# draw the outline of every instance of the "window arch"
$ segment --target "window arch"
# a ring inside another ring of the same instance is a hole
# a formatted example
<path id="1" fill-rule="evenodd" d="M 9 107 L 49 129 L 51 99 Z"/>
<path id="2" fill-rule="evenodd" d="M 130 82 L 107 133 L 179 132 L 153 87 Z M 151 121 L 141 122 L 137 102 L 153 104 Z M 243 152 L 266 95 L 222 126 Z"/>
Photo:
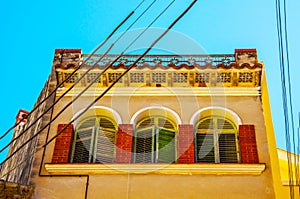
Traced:
<path id="1" fill-rule="evenodd" d="M 195 162 L 224 163 L 235 163 L 239 162 L 238 146 L 237 135 L 237 130 L 236 126 L 232 121 L 227 118 L 219 116 L 211 116 L 201 119 L 195 126 L 195 134 L 196 132 L 195 141 Z"/>
<path id="2" fill-rule="evenodd" d="M 137 123 L 135 134 L 133 142 L 134 142 L 134 151 L 133 155 L 134 155 L 133 161 L 136 163 L 168 163 L 175 162 L 176 158 L 175 143 L 175 134 L 176 130 L 175 125 L 172 121 L 164 117 L 160 116 L 152 116 L 143 119 Z"/>
<path id="3" fill-rule="evenodd" d="M 100 162 L 101 163 L 113 163 L 115 156 L 115 147 L 117 135 L 117 126 L 115 122 L 108 117 L 100 116 L 92 117 L 86 119 L 80 123 L 76 129 L 74 136 L 73 148 L 72 153 L 72 162 L 77 163 L 87 162 L 90 163 Z"/>

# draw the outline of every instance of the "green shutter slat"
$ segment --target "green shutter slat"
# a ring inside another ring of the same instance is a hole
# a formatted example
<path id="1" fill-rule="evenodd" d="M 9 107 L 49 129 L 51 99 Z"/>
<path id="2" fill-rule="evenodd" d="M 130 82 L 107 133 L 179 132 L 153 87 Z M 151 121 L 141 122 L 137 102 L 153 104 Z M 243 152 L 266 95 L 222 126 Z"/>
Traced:
<path id="1" fill-rule="evenodd" d="M 89 128 L 93 127 L 97 125 L 96 118 L 91 118 L 87 120 L 81 124 L 79 129 L 77 130 L 86 129 L 84 128 Z"/>
<path id="2" fill-rule="evenodd" d="M 161 127 L 169 129 L 174 129 L 174 127 L 172 123 L 170 121 L 163 118 L 158 118 L 158 126 Z"/>
<path id="3" fill-rule="evenodd" d="M 153 132 L 152 134 L 153 129 L 148 129 L 137 133 L 135 150 L 136 156 L 135 162 L 140 163 L 149 163 L 153 161 L 153 145 Z"/>
<path id="4" fill-rule="evenodd" d="M 111 129 L 115 129 L 115 125 L 109 120 L 105 118 L 100 118 L 100 122 L 99 126 L 103 128 Z"/>
<path id="5" fill-rule="evenodd" d="M 139 128 L 145 128 L 150 127 L 154 125 L 153 119 L 151 118 L 149 118 L 145 120 L 139 124 Z"/>
<path id="6" fill-rule="evenodd" d="M 89 160 L 89 150 L 86 149 L 86 147 L 87 143 L 81 142 L 77 142 L 75 148 L 75 152 L 74 152 L 75 154 L 73 160 L 74 163 L 79 163 L 88 162 Z"/>
<path id="7" fill-rule="evenodd" d="M 223 163 L 236 163 L 238 162 L 237 155 L 236 142 L 236 138 L 235 134 L 220 134 L 219 137 L 219 144 L 220 162 Z"/>
<path id="8" fill-rule="evenodd" d="M 89 162 L 90 156 L 90 151 L 92 138 L 93 128 L 90 128 L 80 131 L 77 132 L 75 146 L 73 158 L 73 162 L 76 163 Z"/>
<path id="9" fill-rule="evenodd" d="M 196 162 L 211 162 L 232 163 L 238 163 L 238 156 L 236 138 L 236 130 L 235 126 L 231 121 L 226 118 L 219 116 L 213 116 L 206 118 L 202 119 L 198 124 L 197 131 L 196 145 L 197 149 L 197 153 Z"/>
<path id="10" fill-rule="evenodd" d="M 117 129 L 113 122 L 106 118 L 102 117 L 94 117 L 86 120 L 81 124 L 77 130 L 75 143 L 73 155 L 73 162 L 93 162 L 112 163 L 114 160 L 115 144 Z"/>
<path id="11" fill-rule="evenodd" d="M 208 118 L 204 120 L 198 125 L 198 129 L 201 130 L 213 129 L 213 119 L 212 118 Z"/>
<path id="12" fill-rule="evenodd" d="M 158 162 L 171 163 L 175 161 L 175 134 L 174 132 L 162 129 L 161 128 L 159 132 L 159 136 L 158 140 L 159 144 L 158 150 L 159 148 L 158 158 Z"/>
<path id="13" fill-rule="evenodd" d="M 214 139 L 212 134 L 197 134 L 196 138 L 197 146 L 197 152 L 196 161 L 199 162 L 215 162 L 214 147 Z"/>
<path id="14" fill-rule="evenodd" d="M 96 158 L 95 162 L 110 163 L 112 163 L 114 159 L 115 142 L 116 134 L 115 132 L 108 131 L 104 131 L 99 129 L 96 146 Z"/>
<path id="15" fill-rule="evenodd" d="M 175 128 L 171 121 L 163 117 L 157 116 L 145 118 L 137 125 L 135 141 L 135 162 L 175 162 Z M 154 136 L 154 131 L 156 132 Z"/>
<path id="16" fill-rule="evenodd" d="M 227 120 L 218 118 L 217 121 L 217 129 L 234 129 L 234 126 L 228 121 Z"/>

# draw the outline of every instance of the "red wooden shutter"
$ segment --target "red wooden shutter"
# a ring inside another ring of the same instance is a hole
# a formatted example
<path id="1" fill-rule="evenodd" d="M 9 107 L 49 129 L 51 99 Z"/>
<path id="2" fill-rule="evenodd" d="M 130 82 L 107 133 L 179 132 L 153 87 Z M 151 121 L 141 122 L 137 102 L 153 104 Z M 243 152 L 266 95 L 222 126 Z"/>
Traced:
<path id="1" fill-rule="evenodd" d="M 115 162 L 118 163 L 131 163 L 132 151 L 132 145 L 133 129 L 133 125 L 129 124 L 120 124 L 119 127 L 117 136 L 116 151 L 116 157 Z"/>
<path id="2" fill-rule="evenodd" d="M 241 155 L 241 159 L 242 163 L 257 163 L 259 162 L 258 157 L 257 147 L 256 142 L 255 129 L 254 125 L 239 125 L 239 138 Z"/>
<path id="3" fill-rule="evenodd" d="M 193 125 L 187 124 L 181 124 L 183 125 L 179 125 L 178 130 L 179 130 L 178 135 L 178 155 L 179 153 L 178 163 L 194 163 L 195 160 L 194 159 L 195 154 L 194 151 L 194 130 Z"/>
<path id="4" fill-rule="evenodd" d="M 52 163 L 68 163 L 69 161 L 69 153 L 70 155 L 72 137 L 74 130 L 73 131 L 73 126 L 71 123 L 56 139 L 55 143 L 54 152 L 52 158 Z M 59 132 L 67 125 L 65 124 L 59 124 L 57 130 L 57 132 Z"/>

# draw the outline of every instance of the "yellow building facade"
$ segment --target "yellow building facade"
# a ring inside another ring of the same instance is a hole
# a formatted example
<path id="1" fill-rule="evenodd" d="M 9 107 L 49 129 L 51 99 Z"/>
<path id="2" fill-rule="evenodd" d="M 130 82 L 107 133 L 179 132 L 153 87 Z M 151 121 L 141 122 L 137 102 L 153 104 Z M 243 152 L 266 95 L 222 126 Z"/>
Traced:
<path id="1" fill-rule="evenodd" d="M 30 115 L 21 131 L 15 130 L 15 137 L 20 139 L 19 144 L 12 146 L 9 153 L 10 158 L 2 167 L 2 179 L 13 182 L 21 182 L 34 186 L 33 198 L 205 198 L 289 198 L 290 187 L 281 180 L 280 167 L 285 165 L 278 157 L 272 121 L 264 67 L 263 63 L 258 60 L 256 49 L 236 49 L 234 54 L 218 55 L 147 55 L 128 72 L 128 67 L 138 59 L 139 55 L 126 55 L 116 60 L 117 55 L 86 55 L 77 49 L 57 49 L 54 56 L 52 72 L 38 101 L 38 113 Z M 294 191 L 299 199 L 299 187 L 293 186 Z M 34 129 L 32 133 L 22 134 L 22 130 Z M 32 137 L 36 137 L 31 142 L 24 142 Z M 23 149 L 14 154 L 18 147 Z M 25 175 L 17 177 L 20 172 Z M 19 155 L 18 162 L 14 157 Z"/>

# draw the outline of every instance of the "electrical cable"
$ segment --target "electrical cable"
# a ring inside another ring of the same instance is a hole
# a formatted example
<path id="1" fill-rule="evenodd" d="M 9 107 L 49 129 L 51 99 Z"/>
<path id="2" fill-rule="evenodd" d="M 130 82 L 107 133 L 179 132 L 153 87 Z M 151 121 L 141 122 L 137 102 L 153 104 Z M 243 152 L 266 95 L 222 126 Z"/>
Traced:
<path id="1" fill-rule="evenodd" d="M 43 97 L 46 97 L 47 95 L 48 89 L 44 89 L 46 88 L 49 88 L 50 80 L 50 78 L 48 78 L 41 92 L 40 93 L 40 94 L 38 98 L 39 99 Z M 6 169 L 8 169 L 12 166 L 9 164 L 5 165 L 6 167 Z M 8 174 L 5 180 L 7 182 L 8 182 L 9 176 Z M 20 158 L 25 158 L 25 156 L 20 156 L 22 157 L 17 157 Z M 33 117 L 36 115 L 31 115 L 31 117 Z M 29 122 L 30 119 L 31 118 L 27 118 Z M 40 124 L 36 124 L 38 125 L 33 128 L 35 128 Z"/>
<path id="2" fill-rule="evenodd" d="M 55 117 L 51 119 L 49 123 L 42 128 L 41 130 L 28 140 L 21 145 L 16 151 L 12 153 L 9 157 L 13 156 L 19 149 L 23 147 L 28 143 L 41 132 L 56 119 L 57 119 L 59 115 L 63 113 L 66 109 L 67 108 L 74 102 L 87 90 L 96 82 L 98 78 L 108 70 L 120 57 L 122 57 L 125 52 L 124 50 L 119 56 L 99 74 L 95 77 L 93 81 L 83 90 L 80 92 L 78 96 L 77 96 L 62 109 Z M 173 4 L 175 0 L 173 0 L 152 22 L 137 38 L 139 38 L 158 18 L 169 8 L 171 4 Z M 11 143 L 23 135 L 21 134 L 18 136 L 2 149 L 1 150 L 0 152 L 10 145 Z M 137 39 L 134 40 L 134 41 L 130 43 L 126 49 L 127 50 Z M 50 110 L 53 107 L 51 106 L 46 112 Z M 27 130 L 33 125 L 31 125 L 25 130 Z M 36 119 L 35 123 L 37 121 Z M 23 133 L 25 132 L 24 130 Z M 2 164 L 5 162 L 1 163 Z M 38 119 L 40 119 L 39 117 Z M 32 124 L 34 124 L 33 122 Z"/>
<path id="3" fill-rule="evenodd" d="M 283 40 L 284 42 L 285 50 L 286 51 L 282 50 L 283 54 L 285 52 L 286 59 L 284 60 L 287 64 L 286 69 L 287 67 L 286 72 L 287 76 L 285 76 L 285 81 L 288 87 L 287 86 L 286 97 L 286 107 L 287 115 L 290 117 L 286 119 L 289 125 L 288 131 L 289 131 L 291 127 L 292 135 L 289 132 L 289 136 L 293 136 L 292 137 L 292 145 L 289 150 L 288 157 L 289 160 L 291 165 L 291 170 L 292 172 L 290 178 L 290 185 L 293 186 L 293 193 L 294 191 L 294 186 L 295 182 L 297 183 L 299 176 L 298 168 L 296 165 L 297 159 L 295 154 L 294 159 L 294 166 L 293 163 L 292 156 L 291 152 L 296 152 L 295 143 L 295 133 L 294 126 L 293 111 L 291 85 L 290 76 L 290 72 L 289 51 L 288 38 L 287 27 L 286 6 L 286 2 L 287 1 L 283 0 L 283 14 L 284 22 L 283 20 L 284 27 L 283 25 L 284 31 L 284 36 Z M 290 122 L 292 123 L 290 125 L 289 121 Z M 295 180 L 294 182 L 294 178 L 295 176 Z M 285 66 L 282 67 L 285 68 Z"/>
<path id="4" fill-rule="evenodd" d="M 117 26 L 115 28 L 103 42 L 97 47 L 92 52 L 84 61 L 80 66 L 73 71 L 70 75 L 59 84 L 56 87 L 52 92 L 35 106 L 34 107 L 27 115 L 28 118 L 41 104 L 42 104 L 51 96 L 55 93 L 58 88 L 59 88 L 79 70 L 82 66 L 86 64 L 89 59 L 108 41 L 123 24 L 132 16 L 139 7 L 143 4 L 145 0 L 142 0 L 138 6 L 129 14 L 128 14 L 122 22 Z M 2 135 L 0 136 L 0 140 L 7 136 L 10 131 L 12 130 L 22 122 L 22 120 L 20 120 L 20 121 L 16 123 L 11 127 Z"/>
<path id="5" fill-rule="evenodd" d="M 28 130 L 41 118 L 54 106 L 71 90 L 90 72 L 108 53 L 115 44 L 125 35 L 128 31 L 137 21 L 136 19 L 122 35 L 118 37 L 118 40 L 113 43 L 109 48 L 98 60 L 98 61 L 93 64 L 93 66 L 88 69 L 85 73 L 80 76 L 80 78 L 75 81 L 73 85 L 69 88 L 43 113 L 30 125 L 23 129 L 23 132 L 13 139 L 0 150 L 0 154 L 1 153 L 7 148 L 15 141 L 18 139 Z M 67 80 L 68 79 L 78 71 L 82 65 L 87 62 L 86 60 L 88 60 L 93 56 L 89 55 L 88 57 L 83 64 L 72 72 L 72 73 L 67 76 Z M 102 44 L 97 47 L 92 53 L 94 54 L 98 49 L 99 51 L 99 46 L 103 47 L 102 46 L 107 42 L 107 38 L 104 43 L 103 41 Z M 158 0 L 154 0 L 146 9 L 147 11 L 153 4 L 153 3 L 157 1 Z M 145 10 L 143 13 L 139 15 L 138 19 L 139 19 L 145 14 Z M 66 82 L 66 79 L 61 82 L 58 87 L 59 87 L 63 84 L 62 83 Z M 103 71 L 102 72 L 98 78 L 105 72 L 108 68 Z M 52 92 L 48 97 L 52 95 L 57 89 L 53 91 Z M 88 88 L 94 83 L 96 82 L 94 81 L 92 82 Z M 119 24 L 118 28 L 120 26 Z M 116 59 L 115 63 L 117 61 Z M 45 101 L 44 99 L 43 103 Z"/>
<path id="6" fill-rule="evenodd" d="M 171 24 L 148 48 L 145 52 L 141 55 L 130 65 L 126 71 L 119 76 L 109 87 L 81 112 L 67 124 L 54 136 L 46 143 L 42 146 L 36 149 L 34 153 L 30 155 L 34 154 L 45 147 L 58 137 L 66 128 L 80 117 L 88 110 L 99 100 L 115 85 L 118 81 L 134 67 L 135 67 L 138 62 L 152 49 L 154 45 L 164 37 L 179 20 L 192 8 L 197 1 L 198 0 L 193 0 L 193 2 L 176 18 Z M 14 168 L 5 174 L 0 177 L 2 178 L 8 174 L 17 167 L 21 164 L 24 162 L 22 162 L 19 164 Z M 1 165 L 11 158 L 12 157 L 7 157 L 1 164 Z"/>
<path id="7" fill-rule="evenodd" d="M 97 75 L 91 83 L 87 86 L 74 98 L 68 104 L 64 106 L 64 108 L 59 111 L 49 122 L 34 135 L 28 140 L 26 141 L 21 145 L 4 160 L 1 164 L 1 165 L 16 154 L 19 150 L 27 144 L 40 133 L 55 120 L 71 105 L 86 91 L 100 78 L 102 74 L 103 74 L 120 58 L 124 55 L 125 51 L 123 51 L 120 55 Z M 146 30 L 169 8 L 174 2 L 176 0 L 173 0 L 150 24 L 147 28 Z M 12 141 L 3 148 L 2 148 L 0 152 L 2 151 L 10 145 L 14 140 L 12 140 Z M 137 39 L 134 40 L 134 41 L 130 43 L 126 49 L 127 50 Z M 20 138 L 23 135 L 21 134 L 15 138 L 15 140 Z M 137 37 L 139 38 L 145 31 L 145 30 Z M 29 128 L 25 129 L 28 130 Z M 24 132 L 25 131 L 21 132 L 24 133 Z"/>
<path id="8" fill-rule="evenodd" d="M 287 100 L 286 80 L 285 64 L 284 57 L 284 52 L 283 48 L 284 44 L 283 45 L 282 28 L 282 19 L 281 14 L 280 1 L 278 1 L 278 5 L 279 21 L 279 26 L 280 50 L 281 57 L 280 67 L 281 71 L 282 91 L 283 106 L 284 112 L 285 130 L 286 142 L 287 152 L 288 168 L 289 174 L 288 172 L 289 177 L 289 181 L 290 195 L 291 198 L 294 198 L 294 189 L 292 185 L 293 181 L 293 172 L 291 156 L 290 152 L 291 150 L 291 145 L 290 134 L 289 129 L 290 131 L 289 118 Z"/>
<path id="9" fill-rule="evenodd" d="M 276 0 L 276 9 L 277 29 L 278 36 L 279 54 L 279 58 L 280 58 L 279 62 L 281 73 L 282 92 L 282 96 L 284 113 L 285 128 L 286 144 L 287 150 L 288 168 L 290 195 L 291 198 L 294 198 L 294 187 L 292 186 L 293 178 L 293 170 L 291 162 L 291 154 L 289 153 L 291 150 L 291 145 L 289 129 L 290 129 L 289 124 L 289 118 L 287 102 L 286 82 L 284 55 L 283 46 L 282 27 L 281 6 L 280 0 Z"/>
<path id="10" fill-rule="evenodd" d="M 116 39 L 115 43 L 116 43 L 126 34 L 129 29 L 131 29 L 134 24 L 148 11 L 154 4 L 157 0 L 154 0 L 141 14 L 138 18 L 137 16 L 137 19 L 127 28 L 125 32 L 124 32 Z"/>
<path id="11" fill-rule="evenodd" d="M 44 157 L 46 152 L 46 147 L 44 147 L 43 150 L 42 159 L 40 165 L 39 172 L 39 176 L 42 177 L 47 177 L 52 176 L 50 177 L 62 176 L 60 175 L 45 175 L 41 174 L 42 170 L 42 166 L 44 161 Z M 89 175 L 85 176 L 87 177 L 86 188 L 85 194 L 85 198 L 87 198 L 88 189 L 89 183 Z M 46 137 L 45 143 L 47 143 L 49 134 L 50 132 L 50 127 L 48 127 L 48 131 Z M 127 197 L 125 198 L 129 198 L 129 184 L 126 185 L 128 185 L 127 188 Z M 165 10 L 167 10 L 170 5 L 174 3 L 175 0 L 173 0 Z M 68 176 L 69 177 L 74 177 L 74 175 L 63 175 L 64 177 Z M 52 119 L 53 111 L 53 107 L 52 109 L 50 119 Z M 128 174 L 128 181 L 126 182 L 129 182 L 130 174 L 129 172 Z M 150 27 L 154 22 L 149 25 Z M 160 14 L 161 15 L 163 12 Z M 8 174 L 7 176 L 9 176 Z"/>
<path id="12" fill-rule="evenodd" d="M 296 184 L 299 185 L 299 170 L 297 165 L 298 159 L 296 153 L 296 139 L 295 126 L 293 114 L 294 110 L 293 111 L 292 94 L 292 88 L 290 71 L 290 67 L 289 50 L 288 36 L 287 21 L 287 17 L 286 0 L 283 0 L 284 10 L 284 31 L 285 39 L 284 37 L 285 45 L 286 58 L 287 68 L 287 75 L 288 93 L 288 97 L 290 109 L 291 123 L 292 138 L 293 144 L 293 153 L 295 154 L 294 158 L 295 176 Z M 299 140 L 299 133 L 297 139 Z"/>
<path id="13" fill-rule="evenodd" d="M 74 88 L 76 84 L 80 82 L 88 72 L 92 70 L 103 57 L 110 51 L 113 46 L 113 43 L 104 54 L 100 57 L 98 61 L 83 74 L 80 78 L 75 81 L 73 85 L 68 88 L 58 99 L 54 101 L 52 105 L 45 110 L 41 115 L 34 119 L 36 120 L 33 122 L 28 126 L 24 129 L 22 131 L 19 135 L 14 138 L 7 144 L 2 148 L 1 147 L 0 153 L 1 153 L 7 148 L 15 141 L 21 137 L 26 132 L 40 119 L 58 103 L 68 92 Z"/>

